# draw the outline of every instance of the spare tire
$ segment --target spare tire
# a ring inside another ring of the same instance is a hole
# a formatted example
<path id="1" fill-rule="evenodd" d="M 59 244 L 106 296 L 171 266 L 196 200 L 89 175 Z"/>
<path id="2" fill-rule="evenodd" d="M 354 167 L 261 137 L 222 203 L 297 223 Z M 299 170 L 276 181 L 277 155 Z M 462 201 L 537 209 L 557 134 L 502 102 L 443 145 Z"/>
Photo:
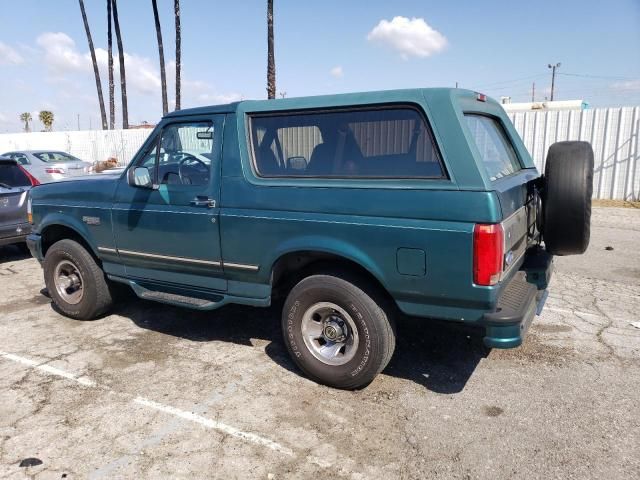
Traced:
<path id="1" fill-rule="evenodd" d="M 556 255 L 571 255 L 584 253 L 588 246 L 590 238 L 591 201 L 593 185 L 594 154 L 590 143 L 581 141 L 564 141 L 555 143 L 549 149 L 545 169 L 543 195 L 543 218 L 542 233 L 547 252 Z"/>

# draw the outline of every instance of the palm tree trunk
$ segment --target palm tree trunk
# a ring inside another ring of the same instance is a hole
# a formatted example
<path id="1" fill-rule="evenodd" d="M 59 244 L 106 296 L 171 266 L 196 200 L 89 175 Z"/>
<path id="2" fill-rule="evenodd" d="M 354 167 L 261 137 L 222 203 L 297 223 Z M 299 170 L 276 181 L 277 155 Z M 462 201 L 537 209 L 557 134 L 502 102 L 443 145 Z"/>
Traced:
<path id="1" fill-rule="evenodd" d="M 122 113 L 123 117 L 122 126 L 123 129 L 129 129 L 128 116 L 128 111 L 126 87 L 126 78 L 125 67 L 124 50 L 123 48 L 117 9 L 117 0 L 112 0 L 113 15 L 113 19 L 116 36 L 119 55 L 119 67 L 120 73 Z"/>
<path id="2" fill-rule="evenodd" d="M 109 91 L 109 128 L 114 130 L 115 118 L 114 82 L 114 67 L 112 47 L 112 0 L 107 0 L 108 26 L 108 30 L 107 34 L 108 38 L 108 69 Z"/>
<path id="3" fill-rule="evenodd" d="M 156 0 L 152 0 L 152 4 L 154 16 L 156 33 L 157 37 L 159 56 L 160 65 L 161 85 L 162 101 L 163 115 L 166 115 L 168 111 L 167 98 L 166 77 L 163 46 L 161 30 Z"/>
<path id="4" fill-rule="evenodd" d="M 275 69 L 274 46 L 273 21 L 273 0 L 267 0 L 267 7 L 268 43 L 268 57 L 267 80 L 267 91 L 269 99 L 274 99 L 276 95 L 276 74 Z"/>
<path id="5" fill-rule="evenodd" d="M 93 67 L 97 91 L 101 115 L 102 127 L 104 131 L 108 128 L 106 115 L 102 91 L 102 86 L 93 43 L 87 18 L 83 0 L 79 0 L 79 4 L 83 20 L 84 26 L 88 41 Z"/>
<path id="6" fill-rule="evenodd" d="M 176 36 L 175 45 L 176 80 L 175 81 L 176 96 L 175 101 L 175 110 L 181 110 L 181 36 L 180 13 L 180 4 L 179 0 L 175 0 L 174 3 L 175 31 Z"/>

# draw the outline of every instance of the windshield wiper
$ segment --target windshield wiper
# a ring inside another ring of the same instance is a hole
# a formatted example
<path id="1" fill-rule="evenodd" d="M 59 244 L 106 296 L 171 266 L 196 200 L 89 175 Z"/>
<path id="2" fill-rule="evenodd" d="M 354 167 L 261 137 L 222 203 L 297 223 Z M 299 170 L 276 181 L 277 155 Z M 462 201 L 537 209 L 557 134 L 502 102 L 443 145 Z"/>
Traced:
<path id="1" fill-rule="evenodd" d="M 15 188 L 7 184 L 0 182 L 0 187 L 1 187 L 9 189 L 12 189 Z"/>

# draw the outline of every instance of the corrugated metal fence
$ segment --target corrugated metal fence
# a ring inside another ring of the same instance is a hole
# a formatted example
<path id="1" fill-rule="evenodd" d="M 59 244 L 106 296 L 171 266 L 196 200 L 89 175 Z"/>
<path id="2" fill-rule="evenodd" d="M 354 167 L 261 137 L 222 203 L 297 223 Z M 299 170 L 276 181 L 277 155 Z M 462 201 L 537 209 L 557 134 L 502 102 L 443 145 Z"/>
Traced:
<path id="1" fill-rule="evenodd" d="M 547 150 L 552 143 L 565 140 L 582 140 L 590 142 L 593 146 L 595 157 L 594 184 L 594 199 L 640 200 L 640 155 L 638 141 L 640 133 L 640 106 L 583 110 L 536 112 L 517 112 L 509 115 L 539 169 L 543 171 Z"/>
<path id="2" fill-rule="evenodd" d="M 539 169 L 543 171 L 548 147 L 556 141 L 569 140 L 585 140 L 592 144 L 595 154 L 594 199 L 640 200 L 640 156 L 638 139 L 640 135 L 640 107 L 613 108 L 566 111 L 532 112 L 518 112 L 509 115 Z M 89 161 L 105 160 L 112 155 L 122 164 L 128 163 L 150 133 L 148 129 L 134 130 L 90 131 L 67 132 L 4 134 L 0 135 L 0 153 L 16 150 L 37 149 L 53 149 L 62 150 Z"/>

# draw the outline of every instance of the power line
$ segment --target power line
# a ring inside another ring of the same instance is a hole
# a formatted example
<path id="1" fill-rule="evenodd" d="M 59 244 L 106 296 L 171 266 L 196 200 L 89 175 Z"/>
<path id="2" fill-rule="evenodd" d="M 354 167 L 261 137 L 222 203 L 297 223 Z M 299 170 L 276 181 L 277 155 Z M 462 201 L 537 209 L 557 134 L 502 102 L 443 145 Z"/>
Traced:
<path id="1" fill-rule="evenodd" d="M 598 79 L 619 80 L 635 80 L 631 77 L 609 76 L 605 76 L 585 74 L 572 73 L 562 72 L 555 73 L 558 75 L 578 77 Z"/>
<path id="2" fill-rule="evenodd" d="M 485 89 L 485 88 L 497 85 L 502 85 L 512 83 L 516 83 L 520 81 L 533 79 L 538 78 L 542 76 L 546 76 L 546 74 L 534 74 L 536 75 L 531 75 L 514 79 L 495 82 L 480 85 L 474 89 Z"/>

